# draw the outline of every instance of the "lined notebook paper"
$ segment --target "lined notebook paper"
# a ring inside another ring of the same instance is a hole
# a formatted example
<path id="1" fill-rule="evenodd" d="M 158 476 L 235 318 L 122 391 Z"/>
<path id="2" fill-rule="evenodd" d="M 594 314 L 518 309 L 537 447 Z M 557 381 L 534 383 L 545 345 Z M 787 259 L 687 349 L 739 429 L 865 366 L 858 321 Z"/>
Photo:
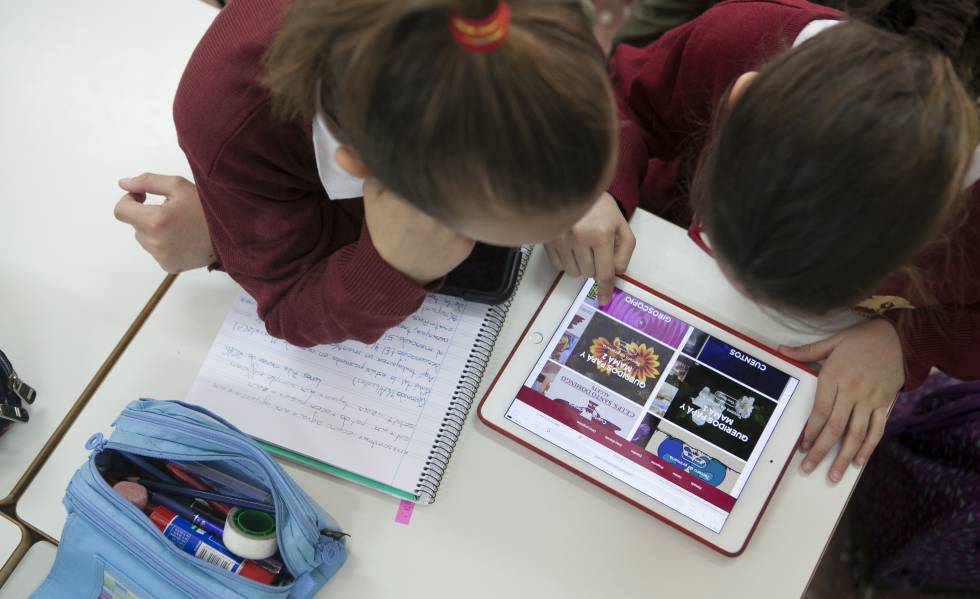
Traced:
<path id="1" fill-rule="evenodd" d="M 296 347 L 266 334 L 253 299 L 242 291 L 230 310 L 186 400 L 213 410 L 279 454 L 414 501 L 431 504 L 475 394 L 494 341 L 502 325 L 507 306 L 490 306 L 443 295 L 430 295 L 419 310 L 372 345 L 353 342 L 307 348 Z"/>

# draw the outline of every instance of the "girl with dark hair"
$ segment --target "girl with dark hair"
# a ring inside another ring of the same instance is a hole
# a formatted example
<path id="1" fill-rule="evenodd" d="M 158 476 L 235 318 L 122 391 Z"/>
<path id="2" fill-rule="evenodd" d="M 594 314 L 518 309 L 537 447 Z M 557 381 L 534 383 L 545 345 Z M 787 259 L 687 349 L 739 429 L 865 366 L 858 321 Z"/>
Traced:
<path id="1" fill-rule="evenodd" d="M 980 130 L 972 80 L 976 64 L 972 40 L 978 9 L 977 1 L 937 0 L 877 2 L 862 20 L 803 0 L 729 0 L 641 50 L 620 46 L 610 67 L 623 121 L 618 170 L 609 191 L 630 213 L 638 204 L 687 227 L 696 243 L 715 257 L 723 273 L 748 297 L 779 310 L 806 317 L 849 307 L 868 319 L 825 340 L 800 348 L 780 348 L 792 359 L 823 362 L 814 410 L 803 435 L 804 471 L 811 471 L 840 439 L 844 440 L 828 476 L 837 482 L 848 464 L 864 465 L 882 435 L 888 412 L 899 389 L 918 387 L 934 366 L 961 379 L 980 378 L 980 203 L 975 156 Z"/>

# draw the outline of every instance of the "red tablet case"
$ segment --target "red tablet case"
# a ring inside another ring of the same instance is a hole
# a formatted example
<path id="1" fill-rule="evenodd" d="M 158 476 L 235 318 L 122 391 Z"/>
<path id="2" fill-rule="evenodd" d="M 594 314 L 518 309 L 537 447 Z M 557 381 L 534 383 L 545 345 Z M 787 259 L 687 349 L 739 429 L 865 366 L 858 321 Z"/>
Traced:
<path id="1" fill-rule="evenodd" d="M 507 367 L 521 341 L 525 338 L 532 324 L 537 318 L 553 292 L 564 275 L 560 273 L 551 286 L 523 332 L 518 343 L 508 356 L 482 398 L 478 407 L 479 418 L 485 425 L 533 451 L 648 514 L 658 519 L 712 549 L 729 557 L 736 557 L 742 553 L 751 539 L 761 519 L 793 456 L 792 451 L 787 458 L 773 487 L 742 546 L 736 552 L 729 552 L 714 544 L 709 540 L 683 528 L 572 466 L 572 465 L 542 451 L 489 421 L 483 414 L 483 407 L 488 397 L 494 388 L 501 374 Z M 770 348 L 691 308 L 625 275 L 619 275 L 620 278 L 669 303 L 714 325 L 761 350 L 798 367 L 811 374 L 817 375 L 812 369 L 805 365 L 778 354 Z M 799 445 L 799 438 L 795 447 Z"/>

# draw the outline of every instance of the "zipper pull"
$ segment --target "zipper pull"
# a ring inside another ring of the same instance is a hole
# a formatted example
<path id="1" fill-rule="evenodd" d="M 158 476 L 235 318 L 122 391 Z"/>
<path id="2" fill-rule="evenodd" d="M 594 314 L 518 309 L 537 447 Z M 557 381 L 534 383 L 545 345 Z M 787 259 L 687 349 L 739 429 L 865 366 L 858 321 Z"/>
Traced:
<path id="1" fill-rule="evenodd" d="M 336 558 L 338 550 L 336 544 L 339 539 L 331 535 L 335 534 L 339 534 L 332 531 L 321 531 L 321 536 L 317 544 L 315 554 L 320 563 L 324 564 L 333 562 Z M 335 542 L 328 542 L 327 538 L 333 538 Z"/>
<path id="2" fill-rule="evenodd" d="M 28 412 L 22 408 L 7 404 L 0 403 L 0 419 L 1 419 L 24 423 L 28 422 L 29 418 Z"/>
<path id="3" fill-rule="evenodd" d="M 28 404 L 33 404 L 36 398 L 36 390 L 32 387 L 20 379 L 16 372 L 12 372 L 9 376 L 7 385 L 9 390 L 24 402 Z"/>
<path id="4" fill-rule="evenodd" d="M 319 530 L 320 536 L 316 546 L 316 555 L 321 563 L 330 563 L 335 559 L 338 550 L 337 544 L 343 541 L 345 545 L 349 544 L 350 535 L 339 531 L 335 531 L 327 529 Z"/>
<path id="5" fill-rule="evenodd" d="M 97 453 L 101 453 L 107 443 L 107 442 L 101 432 L 97 432 L 90 437 L 86 442 L 84 446 L 85 449 Z"/>

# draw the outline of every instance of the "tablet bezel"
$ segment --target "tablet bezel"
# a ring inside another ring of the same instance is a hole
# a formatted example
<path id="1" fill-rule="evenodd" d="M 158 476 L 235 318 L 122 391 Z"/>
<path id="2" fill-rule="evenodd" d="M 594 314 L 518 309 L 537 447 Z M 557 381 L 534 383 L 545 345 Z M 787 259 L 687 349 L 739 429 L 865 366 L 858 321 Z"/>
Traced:
<path id="1" fill-rule="evenodd" d="M 722 530 L 717 533 L 650 497 L 554 444 L 506 418 L 506 413 L 583 287 L 583 279 L 559 275 L 480 402 L 478 410 L 480 419 L 488 426 L 683 532 L 724 555 L 734 557 L 743 552 L 797 448 L 813 403 L 817 380 L 815 374 L 804 365 L 785 358 L 766 346 L 627 276 L 619 276 L 616 286 L 644 301 L 667 310 L 679 318 L 738 349 L 746 350 L 800 381 L 798 386 L 785 408 Z"/>

